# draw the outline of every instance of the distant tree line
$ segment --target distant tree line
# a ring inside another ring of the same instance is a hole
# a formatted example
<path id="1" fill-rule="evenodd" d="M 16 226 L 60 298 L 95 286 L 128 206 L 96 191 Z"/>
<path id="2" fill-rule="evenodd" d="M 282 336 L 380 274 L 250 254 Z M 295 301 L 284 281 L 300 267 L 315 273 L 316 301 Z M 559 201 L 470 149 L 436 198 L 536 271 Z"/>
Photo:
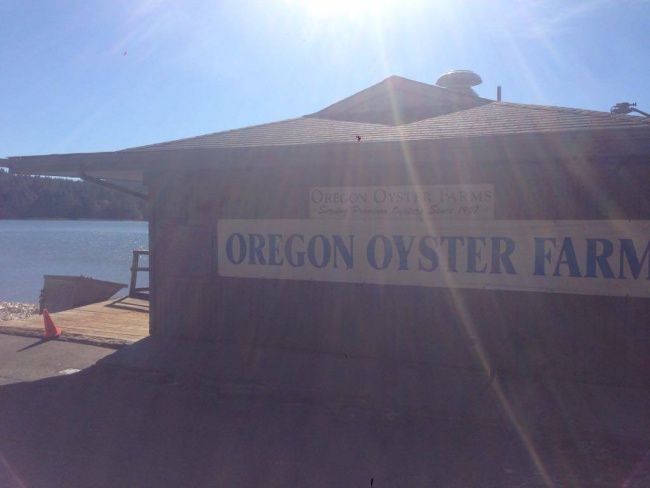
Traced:
<path id="1" fill-rule="evenodd" d="M 0 219 L 30 219 L 35 218 L 119 220 L 148 220 L 148 213 L 146 201 L 127 194 L 84 181 L 58 178 L 17 175 L 10 174 L 0 167 Z M 145 194 L 147 189 L 141 184 L 129 182 L 122 185 Z"/>

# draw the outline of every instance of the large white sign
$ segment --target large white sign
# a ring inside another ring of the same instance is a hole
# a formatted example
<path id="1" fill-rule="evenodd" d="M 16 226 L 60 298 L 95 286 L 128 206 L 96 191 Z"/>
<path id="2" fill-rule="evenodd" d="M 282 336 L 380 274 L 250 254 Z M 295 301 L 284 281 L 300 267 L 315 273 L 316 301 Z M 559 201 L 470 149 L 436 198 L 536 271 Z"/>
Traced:
<path id="1" fill-rule="evenodd" d="M 227 277 L 258 278 L 462 288 L 510 290 L 598 295 L 650 297 L 650 221 L 446 221 L 426 223 L 391 221 L 240 220 L 220 220 L 218 224 L 218 274 Z"/>
<path id="2" fill-rule="evenodd" d="M 421 221 L 453 219 L 494 219 L 494 190 L 492 184 L 471 184 L 467 185 L 392 186 L 356 187 L 323 187 L 310 189 L 310 219 L 317 219 L 362 220 L 375 219 L 417 220 Z"/>

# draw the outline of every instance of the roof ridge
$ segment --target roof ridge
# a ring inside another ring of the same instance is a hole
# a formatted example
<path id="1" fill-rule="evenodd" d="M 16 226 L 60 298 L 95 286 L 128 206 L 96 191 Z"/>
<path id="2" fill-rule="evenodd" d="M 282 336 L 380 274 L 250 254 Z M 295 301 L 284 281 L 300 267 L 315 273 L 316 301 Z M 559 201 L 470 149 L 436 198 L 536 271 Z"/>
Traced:
<path id="1" fill-rule="evenodd" d="M 547 111 L 558 111 L 589 115 L 599 116 L 609 118 L 614 118 L 618 120 L 627 120 L 631 117 L 640 122 L 650 123 L 650 118 L 645 118 L 623 114 L 614 114 L 610 112 L 601 111 L 599 110 L 585 109 L 570 107 L 547 105 L 531 104 L 511 102 L 496 101 L 493 103 L 504 105 L 513 106 L 513 107 Z"/>
<path id="2" fill-rule="evenodd" d="M 457 110 L 453 112 L 446 113 L 441 115 L 436 115 L 436 116 L 414 121 L 406 124 L 402 124 L 401 128 L 402 127 L 406 127 L 432 120 L 433 118 L 438 120 L 446 118 L 453 118 L 463 114 L 465 112 L 473 110 L 485 109 L 492 104 L 498 102 L 492 101 L 494 100 L 484 99 L 489 101 L 487 103 L 476 106 L 469 107 Z"/>
<path id="3" fill-rule="evenodd" d="M 342 123 L 356 125 L 360 125 L 376 127 L 385 127 L 390 128 L 395 126 L 391 126 L 393 125 L 371 122 L 351 121 L 341 120 L 336 120 L 335 123 Z M 331 122 L 334 120 L 324 117 L 317 116 L 314 114 L 308 114 L 301 117 L 307 120 L 319 120 L 324 121 Z"/>

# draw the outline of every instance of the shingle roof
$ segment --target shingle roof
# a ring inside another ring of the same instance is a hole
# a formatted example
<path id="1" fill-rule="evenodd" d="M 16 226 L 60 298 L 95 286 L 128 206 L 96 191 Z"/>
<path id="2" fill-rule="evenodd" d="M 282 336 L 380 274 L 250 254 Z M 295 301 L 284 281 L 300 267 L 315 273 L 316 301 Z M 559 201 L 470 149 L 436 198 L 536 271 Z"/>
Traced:
<path id="1" fill-rule="evenodd" d="M 385 125 L 331 120 L 308 117 L 301 117 L 272 123 L 231 130 L 184 139 L 129 149 L 125 151 L 155 150 L 202 149 L 267 146 L 306 144 L 337 142 L 356 141 L 356 135 L 367 134 L 372 134 L 375 139 L 389 139 L 394 133 L 394 127 Z"/>
<path id="2" fill-rule="evenodd" d="M 602 112 L 567 108 L 499 102 L 491 102 L 483 105 L 398 126 L 373 123 L 355 122 L 319 118 L 313 115 L 276 122 L 128 149 L 124 151 L 138 151 L 227 148 L 358 142 L 357 135 L 363 142 L 384 141 L 452 139 L 523 133 L 575 131 L 607 129 L 650 129 L 650 119 L 636 116 L 618 115 Z"/>
<path id="3" fill-rule="evenodd" d="M 443 115 L 483 105 L 492 102 L 477 96 L 415 81 L 396 76 L 392 76 L 375 85 L 331 105 L 306 117 L 312 117 L 353 122 L 375 123 L 394 126 Z"/>
<path id="4" fill-rule="evenodd" d="M 408 125 L 408 132 L 418 139 L 485 136 L 503 134 L 543 132 L 580 131 L 588 130 L 634 128 L 643 127 L 650 128 L 650 119 L 635 116 L 619 115 L 603 112 L 568 108 L 499 102 L 492 102 L 490 104 L 434 118 L 415 122 Z"/>
<path id="5" fill-rule="evenodd" d="M 650 118 L 567 108 L 499 102 L 456 93 L 452 90 L 396 77 L 392 77 L 313 114 L 287 120 L 132 148 L 114 152 L 14 157 L 5 160 L 12 172 L 64 176 L 79 176 L 80 172 L 98 178 L 141 180 L 147 167 L 159 167 L 164 164 L 175 165 L 180 161 L 191 161 L 194 165 L 228 160 L 237 154 L 237 160 L 263 161 L 259 154 L 274 153 L 311 154 L 315 144 L 337 154 L 344 161 L 349 148 L 358 156 L 381 155 L 403 141 L 409 141 L 411 151 L 420 150 L 427 154 L 433 145 L 466 147 L 475 143 L 479 150 L 501 147 L 500 144 L 485 144 L 486 140 L 507 144 L 536 144 L 549 144 L 561 149 L 566 146 L 554 143 L 568 137 L 575 143 L 589 141 L 584 148 L 601 155 L 608 151 L 613 154 L 640 157 L 645 161 L 650 150 Z M 572 150 L 578 145 L 568 144 L 567 148 Z"/>

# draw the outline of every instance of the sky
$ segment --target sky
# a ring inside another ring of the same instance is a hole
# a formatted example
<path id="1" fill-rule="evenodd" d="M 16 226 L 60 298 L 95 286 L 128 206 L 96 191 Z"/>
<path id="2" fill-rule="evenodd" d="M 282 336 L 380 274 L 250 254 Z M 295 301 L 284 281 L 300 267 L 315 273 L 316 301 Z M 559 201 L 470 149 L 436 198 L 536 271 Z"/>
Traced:
<path id="1" fill-rule="evenodd" d="M 483 98 L 496 99 L 497 86 L 502 86 L 502 101 L 581 108 L 608 112 L 617 102 L 636 102 L 639 109 L 650 112 L 650 0 L 152 0 L 0 0 L 0 157 L 31 155 L 110 151 L 287 119 L 312 113 L 395 75 L 434 85 L 442 73 L 454 69 L 469 69 L 480 75 L 484 83 L 474 88 Z"/>

